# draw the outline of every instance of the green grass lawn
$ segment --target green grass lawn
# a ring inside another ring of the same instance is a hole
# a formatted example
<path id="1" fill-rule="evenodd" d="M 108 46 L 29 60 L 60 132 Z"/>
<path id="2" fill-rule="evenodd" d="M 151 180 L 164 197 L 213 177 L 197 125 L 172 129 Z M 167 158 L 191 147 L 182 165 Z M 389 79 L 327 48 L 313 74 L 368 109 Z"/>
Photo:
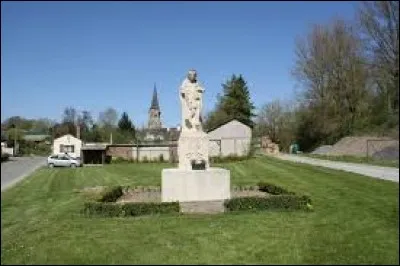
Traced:
<path id="1" fill-rule="evenodd" d="M 281 185 L 290 190 L 309 194 L 313 200 L 314 212 L 285 212 L 231 213 L 212 215 L 174 215 L 121 218 L 88 218 L 80 216 L 79 212 L 83 205 L 81 195 L 73 191 L 88 186 L 109 185 L 160 185 L 162 167 L 173 167 L 167 164 L 124 164 L 74 169 L 40 169 L 31 176 L 1 195 L 1 225 L 2 231 L 1 264 L 293 264 L 399 264 L 399 204 L 399 184 L 354 174 L 288 162 L 266 157 L 262 157 L 246 161 L 222 164 L 231 171 L 231 182 L 236 185 L 255 184 L 262 180 Z"/>
<path id="2" fill-rule="evenodd" d="M 376 159 L 374 158 L 361 157 L 345 155 L 337 156 L 330 155 L 308 154 L 301 154 L 301 156 L 305 156 L 318 159 L 322 159 L 336 161 L 340 161 L 354 163 L 360 163 L 373 165 L 390 167 L 394 167 L 399 168 L 399 160 Z"/>

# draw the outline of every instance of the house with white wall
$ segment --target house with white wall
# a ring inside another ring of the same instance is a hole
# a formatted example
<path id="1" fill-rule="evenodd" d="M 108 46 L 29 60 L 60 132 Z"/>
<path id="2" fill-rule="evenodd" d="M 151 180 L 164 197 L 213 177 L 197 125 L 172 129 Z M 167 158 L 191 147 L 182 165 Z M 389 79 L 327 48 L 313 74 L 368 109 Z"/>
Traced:
<path id="1" fill-rule="evenodd" d="M 227 156 L 232 155 L 243 156 L 247 155 L 250 150 L 251 141 L 252 135 L 252 128 L 244 123 L 236 119 L 232 119 L 217 127 L 208 131 L 209 145 L 209 156 Z"/>
<path id="2" fill-rule="evenodd" d="M 53 154 L 67 153 L 75 157 L 80 157 L 81 155 L 82 141 L 78 138 L 77 138 L 70 134 L 67 134 L 63 136 L 53 140 Z"/>

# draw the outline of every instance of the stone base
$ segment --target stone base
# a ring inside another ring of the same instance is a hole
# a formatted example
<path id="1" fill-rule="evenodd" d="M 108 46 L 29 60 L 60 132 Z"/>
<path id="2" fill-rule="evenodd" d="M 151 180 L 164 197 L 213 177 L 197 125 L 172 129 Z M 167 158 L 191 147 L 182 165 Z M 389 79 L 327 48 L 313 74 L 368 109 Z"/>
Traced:
<path id="1" fill-rule="evenodd" d="M 184 170 L 174 168 L 176 169 L 163 169 L 162 174 L 162 184 L 161 186 L 162 202 L 171 202 L 175 201 L 184 202 L 207 201 L 225 200 L 230 198 L 230 171 L 222 168 L 210 168 L 206 170 Z"/>
<path id="2" fill-rule="evenodd" d="M 193 170 L 193 163 L 203 163 L 205 169 L 209 169 L 208 150 L 209 144 L 208 135 L 203 132 L 192 132 L 182 131 L 179 138 L 178 143 L 178 150 L 179 164 L 177 168 L 187 170 Z"/>

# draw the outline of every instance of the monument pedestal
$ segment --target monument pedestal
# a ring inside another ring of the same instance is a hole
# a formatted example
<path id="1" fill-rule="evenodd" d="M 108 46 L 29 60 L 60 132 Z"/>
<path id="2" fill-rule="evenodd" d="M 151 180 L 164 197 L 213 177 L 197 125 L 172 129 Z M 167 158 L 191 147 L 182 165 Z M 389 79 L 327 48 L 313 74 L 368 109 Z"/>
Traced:
<path id="1" fill-rule="evenodd" d="M 208 149 L 208 135 L 202 131 L 198 132 L 182 131 L 179 138 L 178 143 L 179 167 L 179 169 L 193 170 L 193 163 L 197 163 L 202 162 L 205 168 L 209 168 Z"/>
<path id="2" fill-rule="evenodd" d="M 230 198 L 230 171 L 222 168 L 209 168 L 205 170 L 191 170 L 179 169 L 173 168 L 175 169 L 162 169 L 162 202 L 170 202 L 177 201 L 182 202 L 205 201 L 225 200 Z"/>

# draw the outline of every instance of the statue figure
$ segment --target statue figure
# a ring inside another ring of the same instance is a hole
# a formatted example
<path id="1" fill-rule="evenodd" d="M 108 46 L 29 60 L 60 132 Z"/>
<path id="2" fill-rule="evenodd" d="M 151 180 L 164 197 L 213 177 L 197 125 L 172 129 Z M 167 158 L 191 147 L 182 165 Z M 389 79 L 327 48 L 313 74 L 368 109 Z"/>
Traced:
<path id="1" fill-rule="evenodd" d="M 202 106 L 202 99 L 204 90 L 198 82 L 197 79 L 197 74 L 195 70 L 190 70 L 188 73 L 179 90 L 179 95 L 182 108 L 182 115 L 181 132 L 178 144 L 179 168 L 188 170 L 199 169 L 208 169 L 209 165 L 208 150 L 208 135 L 203 131 L 201 114 Z"/>
<path id="2" fill-rule="evenodd" d="M 182 131 L 202 131 L 202 120 L 201 116 L 202 104 L 202 95 L 205 89 L 201 87 L 197 80 L 197 74 L 195 70 L 189 70 L 187 77 L 183 82 L 180 88 L 180 97 L 182 109 Z"/>

